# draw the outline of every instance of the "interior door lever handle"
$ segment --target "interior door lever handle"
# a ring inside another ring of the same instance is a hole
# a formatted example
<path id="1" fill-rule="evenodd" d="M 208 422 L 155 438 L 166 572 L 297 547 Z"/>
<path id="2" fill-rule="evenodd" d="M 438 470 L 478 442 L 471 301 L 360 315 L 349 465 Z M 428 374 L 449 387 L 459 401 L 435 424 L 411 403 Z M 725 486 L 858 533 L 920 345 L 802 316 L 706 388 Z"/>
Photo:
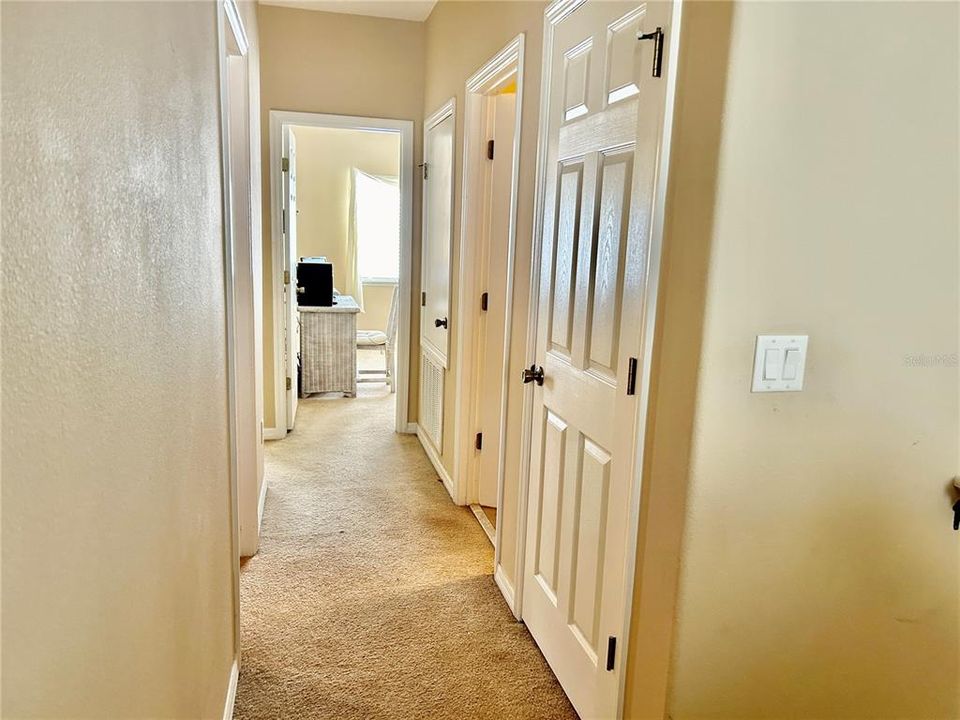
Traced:
<path id="1" fill-rule="evenodd" d="M 536 382 L 537 386 L 542 386 L 544 382 L 544 371 L 542 367 L 535 366 L 537 364 L 533 364 L 528 368 L 524 369 L 522 373 L 522 380 L 525 385 L 531 382 Z"/>
<path id="2" fill-rule="evenodd" d="M 448 318 L 435 318 L 435 327 L 439 328 L 442 327 L 445 329 L 448 327 Z"/>

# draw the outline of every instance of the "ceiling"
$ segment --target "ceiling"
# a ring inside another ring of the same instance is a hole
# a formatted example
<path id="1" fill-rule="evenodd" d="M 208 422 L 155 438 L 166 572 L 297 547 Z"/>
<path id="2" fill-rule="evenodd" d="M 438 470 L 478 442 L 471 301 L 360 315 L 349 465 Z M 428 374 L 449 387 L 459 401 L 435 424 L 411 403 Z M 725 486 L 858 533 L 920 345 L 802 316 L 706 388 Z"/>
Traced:
<path id="1" fill-rule="evenodd" d="M 260 4 L 288 7 L 320 11 L 416 21 L 425 21 L 438 0 L 259 0 Z"/>

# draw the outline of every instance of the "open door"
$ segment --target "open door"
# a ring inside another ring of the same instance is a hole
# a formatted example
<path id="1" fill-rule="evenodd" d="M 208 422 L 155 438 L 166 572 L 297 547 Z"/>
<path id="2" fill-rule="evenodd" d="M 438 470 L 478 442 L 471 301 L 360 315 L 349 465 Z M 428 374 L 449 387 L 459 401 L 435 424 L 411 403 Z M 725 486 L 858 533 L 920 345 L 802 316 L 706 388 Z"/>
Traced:
<path id="1" fill-rule="evenodd" d="M 286 373 L 286 426 L 288 431 L 293 430 L 298 404 L 298 390 L 300 331 L 299 317 L 297 301 L 297 245 L 296 234 L 297 224 L 296 193 L 296 145 L 294 133 L 287 127 L 283 137 L 283 211 L 284 267 L 283 287 L 285 330 L 285 359 L 284 366 Z"/>
<path id="2" fill-rule="evenodd" d="M 617 718 L 620 683 L 623 667 L 628 564 L 635 551 L 629 533 L 638 415 L 637 383 L 640 372 L 644 298 L 649 273 L 658 271 L 648 267 L 652 207 L 665 89 L 656 57 L 670 22 L 670 2 L 587 2 L 568 5 L 548 16 L 548 69 L 544 216 L 542 236 L 536 354 L 523 382 L 535 382 L 522 617 L 581 718 Z"/>

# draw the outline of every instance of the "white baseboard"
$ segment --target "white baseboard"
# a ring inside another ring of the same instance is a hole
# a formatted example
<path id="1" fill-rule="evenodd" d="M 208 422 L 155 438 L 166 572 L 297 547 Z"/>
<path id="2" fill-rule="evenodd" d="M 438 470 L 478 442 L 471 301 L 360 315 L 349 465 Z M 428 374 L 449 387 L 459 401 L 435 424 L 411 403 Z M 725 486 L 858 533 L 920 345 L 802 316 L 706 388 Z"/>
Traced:
<path id="1" fill-rule="evenodd" d="M 515 596 L 515 590 L 503 571 L 502 566 L 498 565 L 494 574 L 494 579 L 511 611 L 517 620 L 521 620 L 520 616 L 516 613 Z"/>
<path id="2" fill-rule="evenodd" d="M 418 434 L 418 424 L 415 422 L 408 422 L 403 432 L 407 434 Z"/>
<path id="3" fill-rule="evenodd" d="M 441 479 L 451 498 L 456 502 L 454 483 L 446 470 L 432 445 L 421 430 L 417 426 L 416 434 L 428 458 Z"/>
<path id="4" fill-rule="evenodd" d="M 284 428 L 265 427 L 263 430 L 263 436 L 264 440 L 277 440 L 284 439 L 287 434 L 287 430 Z"/>
<path id="5" fill-rule="evenodd" d="M 496 542 L 495 537 L 496 531 L 494 527 L 480 505 L 474 503 L 469 506 L 489 540 L 492 546 L 496 547 Z"/>
<path id="6" fill-rule="evenodd" d="M 265 502 L 268 484 L 265 478 L 261 481 L 261 490 L 258 505 L 258 528 L 257 532 L 259 537 L 262 524 Z"/>
<path id="7" fill-rule="evenodd" d="M 231 668 L 223 715 L 223 720 L 233 720 L 235 702 L 237 689 L 239 670 L 238 660 L 235 658 Z"/>

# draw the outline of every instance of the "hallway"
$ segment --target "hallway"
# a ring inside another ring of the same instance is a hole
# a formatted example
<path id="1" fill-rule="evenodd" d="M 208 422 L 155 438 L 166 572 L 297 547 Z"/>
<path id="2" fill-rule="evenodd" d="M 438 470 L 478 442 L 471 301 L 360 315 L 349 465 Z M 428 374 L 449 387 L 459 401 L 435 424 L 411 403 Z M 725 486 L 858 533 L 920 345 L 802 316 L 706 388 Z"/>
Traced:
<path id="1" fill-rule="evenodd" d="M 237 719 L 373 720 L 382 718 L 521 719 L 560 719 L 577 717 L 524 626 L 514 620 L 492 578 L 492 548 L 469 509 L 454 506 L 415 437 L 393 434 L 393 400 L 378 386 L 366 386 L 356 399 L 309 399 L 300 404 L 296 431 L 285 440 L 266 445 L 267 494 L 260 553 L 243 564 L 241 575 L 241 630 L 242 664 L 235 711 Z"/>

